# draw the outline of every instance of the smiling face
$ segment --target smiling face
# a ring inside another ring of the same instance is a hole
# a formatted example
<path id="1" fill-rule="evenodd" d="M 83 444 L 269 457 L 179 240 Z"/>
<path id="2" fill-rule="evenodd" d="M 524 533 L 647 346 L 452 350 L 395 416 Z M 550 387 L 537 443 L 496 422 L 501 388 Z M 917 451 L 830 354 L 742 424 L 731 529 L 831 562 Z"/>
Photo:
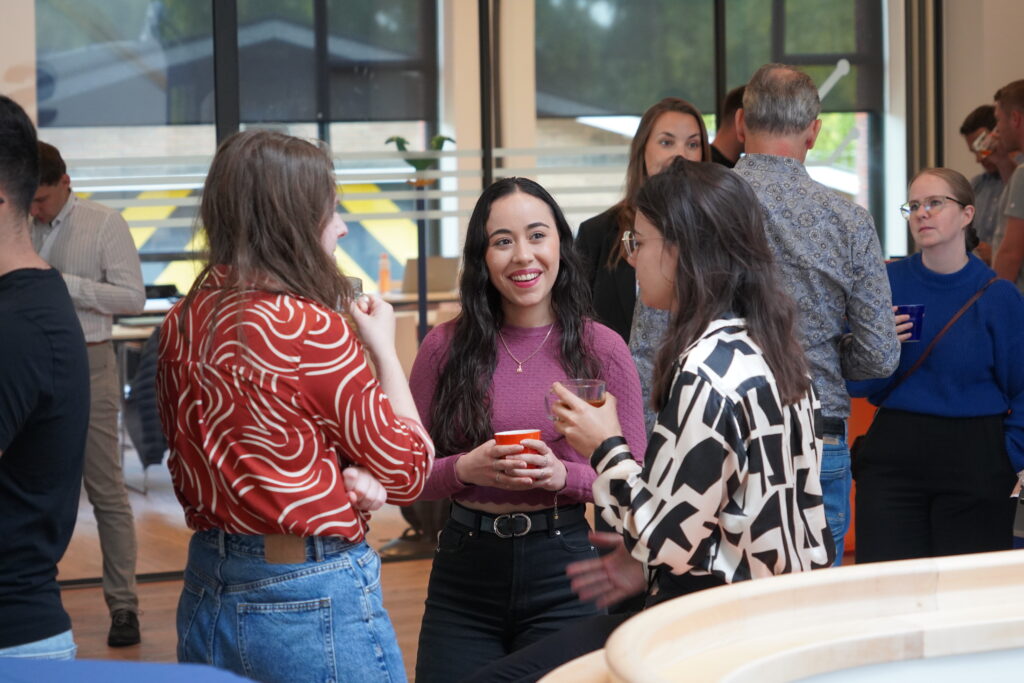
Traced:
<path id="1" fill-rule="evenodd" d="M 673 245 L 666 244 L 659 229 L 638 211 L 635 217 L 633 230 L 636 241 L 636 250 L 630 260 L 636 271 L 640 298 L 647 307 L 671 311 L 676 302 L 676 267 L 678 259 L 678 249 Z"/>
<path id="2" fill-rule="evenodd" d="M 910 214 L 908 220 L 912 235 L 918 247 L 923 251 L 940 249 L 965 250 L 965 229 L 973 219 L 974 209 L 970 206 L 964 207 L 952 199 L 946 199 L 941 209 L 928 211 L 925 205 L 933 198 L 953 197 L 953 190 L 944 179 L 929 173 L 924 173 L 914 180 L 909 189 L 908 203 L 919 203 L 918 209 Z"/>
<path id="3" fill-rule="evenodd" d="M 701 161 L 702 151 L 701 131 L 698 123 L 693 115 L 672 111 L 667 111 L 659 116 L 656 120 L 644 148 L 644 159 L 647 176 L 658 173 L 673 157 L 680 156 L 691 161 Z"/>
<path id="4" fill-rule="evenodd" d="M 505 315 L 511 324 L 522 326 L 539 326 L 552 322 L 554 317 L 551 307 L 552 290 L 558 275 L 560 262 L 560 241 L 554 216 L 549 206 L 543 201 L 529 194 L 518 191 L 501 197 L 492 203 L 486 225 L 487 241 L 485 259 L 490 281 L 500 294 Z"/>

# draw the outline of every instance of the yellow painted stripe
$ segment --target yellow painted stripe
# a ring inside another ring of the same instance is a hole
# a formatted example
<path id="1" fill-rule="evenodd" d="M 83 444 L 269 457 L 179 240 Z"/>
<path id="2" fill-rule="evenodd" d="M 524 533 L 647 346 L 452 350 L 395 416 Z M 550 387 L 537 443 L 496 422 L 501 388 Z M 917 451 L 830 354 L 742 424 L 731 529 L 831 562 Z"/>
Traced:
<path id="1" fill-rule="evenodd" d="M 136 249 L 141 249 L 156 230 L 156 227 L 133 225 L 145 221 L 155 221 L 164 220 L 170 217 L 177 207 L 155 205 L 152 206 L 127 207 L 121 211 L 122 216 L 129 223 Z M 151 199 L 182 198 L 188 196 L 191 191 L 185 190 L 146 191 L 139 193 L 137 199 Z"/>
<path id="2" fill-rule="evenodd" d="M 415 222 L 408 219 L 398 218 L 394 219 L 377 219 L 361 220 L 360 224 L 401 264 L 417 256 L 417 227 Z M 380 192 L 379 186 L 371 184 L 351 184 L 340 186 L 342 193 L 340 202 L 346 211 L 353 213 L 398 213 L 402 210 L 392 201 L 387 199 L 370 199 L 348 200 L 344 199 L 344 192 L 361 193 L 369 193 Z"/>
<path id="3" fill-rule="evenodd" d="M 339 268 L 346 276 L 361 278 L 364 292 L 375 292 L 380 291 L 375 277 L 373 277 L 364 270 L 358 264 L 353 258 L 337 246 L 334 252 L 334 257 Z"/>
<path id="4" fill-rule="evenodd" d="M 155 284 L 174 284 L 177 288 L 179 292 L 184 293 L 188 292 L 193 282 L 203 266 L 202 262 L 193 260 L 191 261 L 176 261 L 169 263 L 155 280 Z"/>
<path id="5" fill-rule="evenodd" d="M 181 293 L 187 292 L 204 264 L 199 260 L 183 260 L 170 262 L 155 280 L 155 284 L 174 284 Z M 202 251 L 208 248 L 203 231 L 196 231 L 182 251 L 189 252 Z"/>
<path id="6" fill-rule="evenodd" d="M 150 206 L 143 206 L 127 207 L 121 211 L 122 215 L 130 224 L 145 221 L 153 221 L 164 220 L 170 217 L 177 207 L 172 205 L 154 205 Z M 182 198 L 188 196 L 190 190 L 180 190 L 148 191 L 139 193 L 138 199 L 151 199 Z"/>
<path id="7" fill-rule="evenodd" d="M 156 230 L 156 227 L 129 227 L 136 249 L 140 249 L 143 246 Z"/>

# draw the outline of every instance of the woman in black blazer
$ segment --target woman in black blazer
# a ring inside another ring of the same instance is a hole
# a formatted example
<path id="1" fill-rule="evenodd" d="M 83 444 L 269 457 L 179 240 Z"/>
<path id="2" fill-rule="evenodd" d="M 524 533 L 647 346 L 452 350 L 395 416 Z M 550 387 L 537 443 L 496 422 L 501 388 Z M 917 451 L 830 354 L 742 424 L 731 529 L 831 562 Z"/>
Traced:
<path id="1" fill-rule="evenodd" d="M 679 98 L 668 97 L 650 107 L 643 115 L 631 144 L 626 179 L 626 190 L 624 198 L 608 210 L 583 222 L 580 226 L 575 245 L 584 262 L 586 279 L 592 289 L 595 319 L 617 332 L 628 344 L 636 303 L 636 285 L 634 268 L 627 262 L 621 243 L 622 233 L 632 229 L 635 210 L 630 199 L 650 174 L 658 172 L 674 157 L 680 156 L 693 161 L 710 160 L 708 135 L 699 110 L 688 102 Z M 650 387 L 650 377 L 640 377 L 643 387 Z"/>

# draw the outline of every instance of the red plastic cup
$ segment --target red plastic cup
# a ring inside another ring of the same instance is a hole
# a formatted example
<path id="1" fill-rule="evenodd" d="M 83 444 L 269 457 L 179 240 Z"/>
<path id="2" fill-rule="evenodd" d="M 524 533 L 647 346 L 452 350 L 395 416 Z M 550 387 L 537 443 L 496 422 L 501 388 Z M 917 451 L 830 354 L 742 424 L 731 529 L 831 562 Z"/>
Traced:
<path id="1" fill-rule="evenodd" d="M 521 443 L 524 439 L 541 440 L 541 433 L 539 429 L 524 429 L 522 430 L 513 430 L 498 432 L 494 433 L 494 438 L 497 445 L 522 445 Z M 524 445 L 523 453 L 537 454 L 539 452 Z M 536 469 L 537 466 L 527 464 L 526 469 Z"/>

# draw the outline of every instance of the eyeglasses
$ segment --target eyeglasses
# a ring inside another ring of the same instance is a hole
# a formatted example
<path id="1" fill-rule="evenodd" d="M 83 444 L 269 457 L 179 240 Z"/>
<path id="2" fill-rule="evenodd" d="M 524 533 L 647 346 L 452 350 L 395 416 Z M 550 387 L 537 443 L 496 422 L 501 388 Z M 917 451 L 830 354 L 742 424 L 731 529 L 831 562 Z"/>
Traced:
<path id="1" fill-rule="evenodd" d="M 921 201 L 909 201 L 900 206 L 900 212 L 905 219 L 909 219 L 911 215 L 916 213 L 923 206 L 929 215 L 941 211 L 949 200 L 963 206 L 967 205 L 952 197 L 946 196 L 933 196 Z"/>
<path id="2" fill-rule="evenodd" d="M 631 231 L 625 231 L 622 236 L 621 239 L 627 258 L 631 259 L 637 252 L 641 245 L 638 241 L 636 234 Z M 661 236 L 650 236 L 642 238 L 646 241 L 662 239 L 664 238 Z"/>
<path id="3" fill-rule="evenodd" d="M 627 258 L 631 258 L 637 252 L 638 245 L 634 232 L 626 230 L 622 235 L 621 240 Z"/>

